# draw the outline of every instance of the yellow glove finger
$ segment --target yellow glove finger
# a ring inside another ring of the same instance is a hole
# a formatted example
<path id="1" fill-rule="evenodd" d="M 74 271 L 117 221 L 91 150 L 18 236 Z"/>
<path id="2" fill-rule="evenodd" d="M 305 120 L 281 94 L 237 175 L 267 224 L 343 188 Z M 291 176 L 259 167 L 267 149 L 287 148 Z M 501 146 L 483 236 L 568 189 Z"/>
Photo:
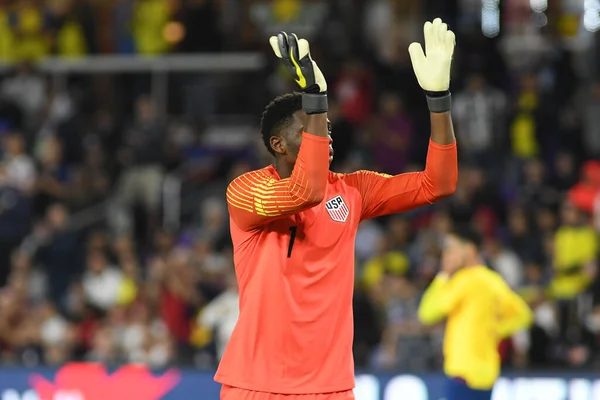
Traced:
<path id="1" fill-rule="evenodd" d="M 299 57 L 301 59 L 307 56 L 310 57 L 310 53 L 309 42 L 305 39 L 299 39 L 298 42 Z"/>
<path id="2" fill-rule="evenodd" d="M 413 68 L 417 74 L 418 79 L 418 71 L 422 71 L 423 67 L 426 62 L 426 57 L 424 53 L 423 49 L 420 43 L 414 42 L 409 47 L 409 52 L 412 64 L 413 64 Z"/>
<path id="3" fill-rule="evenodd" d="M 439 27 L 438 28 L 438 44 L 441 46 L 445 46 L 446 43 L 445 38 L 446 34 L 448 31 L 448 27 L 446 23 L 441 23 Z"/>
<path id="4" fill-rule="evenodd" d="M 434 42 L 433 25 L 431 22 L 427 21 L 424 25 L 424 32 L 425 50 L 426 54 L 428 54 L 435 48 L 434 46 Z"/>
<path id="5" fill-rule="evenodd" d="M 432 23 L 432 26 L 431 37 L 433 41 L 432 44 L 434 47 L 432 48 L 438 49 L 440 45 L 440 31 L 442 24 L 442 20 L 439 18 L 435 18 Z"/>
<path id="6" fill-rule="evenodd" d="M 275 54 L 278 58 L 282 58 L 282 55 L 279 46 L 278 42 L 278 38 L 275 36 L 271 36 L 269 40 L 269 42 Z"/>
<path id="7" fill-rule="evenodd" d="M 451 57 L 453 55 L 456 44 L 456 40 L 454 32 L 450 30 L 448 30 L 445 34 L 444 40 L 446 51 L 450 53 L 449 54 Z"/>

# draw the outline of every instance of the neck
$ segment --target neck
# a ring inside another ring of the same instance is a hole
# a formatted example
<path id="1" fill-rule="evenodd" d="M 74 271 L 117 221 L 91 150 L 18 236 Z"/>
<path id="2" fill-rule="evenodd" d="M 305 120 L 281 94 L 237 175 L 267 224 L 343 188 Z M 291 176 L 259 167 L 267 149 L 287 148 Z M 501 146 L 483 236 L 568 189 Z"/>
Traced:
<path id="1" fill-rule="evenodd" d="M 281 179 L 285 179 L 290 177 L 292 173 L 293 169 L 294 166 L 287 163 L 283 160 L 279 159 L 275 159 L 275 167 Z"/>
<path id="2" fill-rule="evenodd" d="M 466 260 L 464 268 L 478 267 L 479 266 L 483 265 L 483 261 L 481 258 L 477 257 L 472 259 Z"/>

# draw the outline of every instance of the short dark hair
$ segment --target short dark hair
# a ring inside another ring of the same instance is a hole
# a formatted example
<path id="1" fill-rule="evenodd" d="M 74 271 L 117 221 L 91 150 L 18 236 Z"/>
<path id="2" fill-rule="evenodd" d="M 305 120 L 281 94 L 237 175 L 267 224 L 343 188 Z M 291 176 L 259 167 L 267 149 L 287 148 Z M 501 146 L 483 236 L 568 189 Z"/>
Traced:
<path id="1" fill-rule="evenodd" d="M 281 129 L 286 127 L 293 122 L 293 117 L 294 113 L 302 109 L 302 98 L 301 93 L 296 92 L 292 92 L 277 97 L 267 105 L 262 115 L 260 126 L 260 129 L 264 144 L 269 152 L 274 156 L 274 152 L 270 145 L 270 138 L 273 136 L 278 135 Z"/>
<path id="2" fill-rule="evenodd" d="M 459 226 L 452 230 L 451 234 L 455 236 L 464 242 L 474 245 L 478 249 L 480 249 L 482 245 L 482 235 L 478 232 L 472 228 L 468 226 Z"/>

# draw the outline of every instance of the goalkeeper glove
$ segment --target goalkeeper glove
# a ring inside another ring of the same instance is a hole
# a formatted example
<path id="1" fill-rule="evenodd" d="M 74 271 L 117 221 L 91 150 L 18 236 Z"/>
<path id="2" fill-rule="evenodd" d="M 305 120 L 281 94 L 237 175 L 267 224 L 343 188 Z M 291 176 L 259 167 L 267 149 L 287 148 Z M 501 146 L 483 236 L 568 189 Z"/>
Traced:
<path id="1" fill-rule="evenodd" d="M 440 18 L 436 18 L 433 22 L 426 22 L 424 26 L 424 34 L 426 55 L 420 43 L 412 43 L 409 47 L 409 51 L 414 71 L 420 85 L 426 93 L 429 108 L 431 112 L 438 113 L 449 111 L 451 108 L 451 96 L 449 90 L 450 80 L 451 64 L 455 46 L 455 35 Z"/>
<path id="2" fill-rule="evenodd" d="M 290 73 L 303 92 L 303 108 L 307 114 L 315 114 L 327 112 L 327 85 L 324 77 L 318 66 L 311 58 L 309 44 L 306 39 L 298 39 L 295 34 L 289 34 L 285 32 L 281 32 L 276 36 L 272 36 L 269 41 L 275 54 L 281 61 Z"/>

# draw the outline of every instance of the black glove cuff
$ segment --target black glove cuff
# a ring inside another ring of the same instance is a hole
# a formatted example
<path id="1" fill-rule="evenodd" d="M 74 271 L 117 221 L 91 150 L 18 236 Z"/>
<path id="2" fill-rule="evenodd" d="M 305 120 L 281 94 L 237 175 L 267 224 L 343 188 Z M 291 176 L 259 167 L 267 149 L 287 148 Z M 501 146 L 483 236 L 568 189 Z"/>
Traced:
<path id="1" fill-rule="evenodd" d="M 317 93 L 316 94 L 310 93 L 302 93 L 302 106 L 305 112 L 309 115 L 314 114 L 318 114 L 327 112 L 328 107 L 327 93 Z"/>
<path id="2" fill-rule="evenodd" d="M 428 105 L 430 112 L 435 113 L 443 113 L 451 110 L 452 105 L 451 98 L 451 94 L 449 90 L 448 91 L 436 92 L 426 91 L 426 96 Z"/>

